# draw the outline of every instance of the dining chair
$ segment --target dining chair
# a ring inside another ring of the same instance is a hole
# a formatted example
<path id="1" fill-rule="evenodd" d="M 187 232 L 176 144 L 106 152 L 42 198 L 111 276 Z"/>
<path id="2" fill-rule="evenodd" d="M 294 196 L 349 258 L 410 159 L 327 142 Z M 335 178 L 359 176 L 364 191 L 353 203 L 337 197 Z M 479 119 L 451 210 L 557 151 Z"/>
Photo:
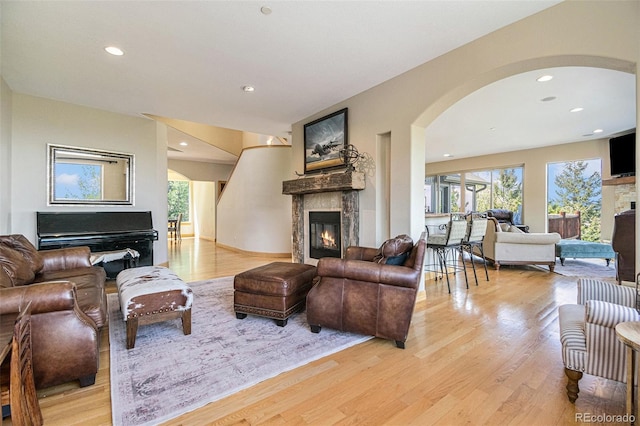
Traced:
<path id="1" fill-rule="evenodd" d="M 465 263 L 462 255 L 462 269 L 447 263 L 447 260 L 454 257 L 456 252 L 460 252 L 462 243 L 467 231 L 467 221 L 458 217 L 452 216 L 446 226 L 446 230 L 444 234 L 427 235 L 427 248 L 432 249 L 438 258 L 438 264 L 441 275 L 446 277 L 449 294 L 450 292 L 449 270 L 453 269 L 454 276 L 458 269 L 464 270 L 466 286 L 468 289 L 468 281 Z"/>
<path id="2" fill-rule="evenodd" d="M 182 213 L 179 213 L 176 220 L 175 221 L 172 225 L 169 225 L 168 230 L 170 234 L 174 241 L 181 241 L 181 229 Z"/>
<path id="3" fill-rule="evenodd" d="M 35 388 L 32 364 L 31 335 L 31 303 L 29 302 L 16 318 L 12 341 L 8 398 L 5 396 L 7 391 L 3 389 L 2 396 L 3 404 L 8 399 L 10 410 L 11 421 L 14 426 L 39 426 L 43 424 L 43 420 Z"/>
<path id="4" fill-rule="evenodd" d="M 479 254 L 483 261 L 483 264 L 487 281 L 489 281 L 489 277 L 486 264 L 486 260 L 482 245 L 486 232 L 488 219 L 483 214 L 477 213 L 471 213 L 467 215 L 468 221 L 467 232 L 461 246 L 462 251 L 469 253 L 475 280 L 477 286 L 478 284 L 477 275 L 473 256 Z"/>

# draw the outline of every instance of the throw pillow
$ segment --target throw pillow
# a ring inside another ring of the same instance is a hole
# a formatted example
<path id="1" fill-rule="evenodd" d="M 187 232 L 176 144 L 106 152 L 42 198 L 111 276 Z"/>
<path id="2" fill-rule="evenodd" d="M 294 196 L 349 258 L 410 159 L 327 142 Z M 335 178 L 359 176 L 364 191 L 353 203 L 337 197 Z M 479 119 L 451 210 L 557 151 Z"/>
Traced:
<path id="1" fill-rule="evenodd" d="M 407 234 L 402 234 L 386 241 L 382 244 L 376 256 L 372 260 L 378 263 L 386 263 L 387 258 L 399 256 L 410 251 L 413 246 L 413 240 Z"/>
<path id="2" fill-rule="evenodd" d="M 390 265 L 404 265 L 405 262 L 409 256 L 409 252 L 396 256 L 388 257 L 386 260 L 385 264 Z"/>
<path id="3" fill-rule="evenodd" d="M 524 231 L 523 231 L 516 226 L 514 224 L 512 227 L 511 225 L 509 232 L 516 233 L 524 233 Z"/>
<path id="4" fill-rule="evenodd" d="M 13 286 L 18 286 L 31 283 L 35 277 L 35 273 L 32 270 L 30 262 L 27 261 L 21 253 L 5 246 L 0 246 L 0 266 L 10 278 Z"/>
<path id="5" fill-rule="evenodd" d="M 509 232 L 511 227 L 511 225 L 507 223 L 500 223 L 500 227 L 502 232 Z"/>
<path id="6" fill-rule="evenodd" d="M 20 253 L 30 265 L 33 272 L 36 274 L 41 271 L 44 265 L 44 260 L 38 251 L 28 239 L 24 235 L 18 234 L 3 236 L 0 237 L 0 245 L 14 250 Z"/>

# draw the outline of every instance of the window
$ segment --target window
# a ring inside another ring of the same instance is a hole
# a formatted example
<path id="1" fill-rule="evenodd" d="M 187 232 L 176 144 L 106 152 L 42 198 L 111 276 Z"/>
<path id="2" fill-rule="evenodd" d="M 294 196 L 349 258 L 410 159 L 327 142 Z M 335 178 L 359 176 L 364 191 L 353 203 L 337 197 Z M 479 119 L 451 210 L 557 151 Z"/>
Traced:
<path id="1" fill-rule="evenodd" d="M 460 183 L 460 174 L 452 174 L 452 175 L 429 177 L 425 178 L 425 185 L 424 189 L 425 199 L 425 213 L 448 213 L 460 211 L 461 196 Z"/>
<path id="2" fill-rule="evenodd" d="M 462 174 L 453 174 L 438 176 L 430 176 L 425 179 L 425 212 L 446 213 L 461 211 L 467 212 L 476 211 L 484 211 L 494 208 L 508 209 L 514 212 L 516 223 L 521 223 L 523 195 L 523 166 L 510 168 L 469 172 Z M 462 185 L 464 185 L 464 199 L 461 191 Z M 464 202 L 464 209 L 461 208 Z M 464 178 L 462 183 L 461 176 Z"/>
<path id="3" fill-rule="evenodd" d="M 548 178 L 547 189 L 548 214 L 550 219 L 549 223 L 551 226 L 551 218 L 564 213 L 574 215 L 579 211 L 580 221 L 579 239 L 596 242 L 601 240 L 601 159 L 592 159 L 567 162 L 551 163 L 547 165 Z"/>
<path id="4" fill-rule="evenodd" d="M 506 209 L 514 212 L 514 219 L 515 223 L 522 223 L 523 183 L 522 179 L 523 175 L 523 167 L 515 167 L 513 168 L 498 169 L 489 171 L 479 171 L 465 174 L 465 187 L 470 195 L 466 198 L 467 207 L 464 211 L 485 211 L 491 209 Z"/>
<path id="5" fill-rule="evenodd" d="M 190 222 L 189 214 L 190 208 L 190 181 L 184 181 L 168 180 L 168 218 L 176 218 L 180 212 L 182 215 L 182 222 Z"/>

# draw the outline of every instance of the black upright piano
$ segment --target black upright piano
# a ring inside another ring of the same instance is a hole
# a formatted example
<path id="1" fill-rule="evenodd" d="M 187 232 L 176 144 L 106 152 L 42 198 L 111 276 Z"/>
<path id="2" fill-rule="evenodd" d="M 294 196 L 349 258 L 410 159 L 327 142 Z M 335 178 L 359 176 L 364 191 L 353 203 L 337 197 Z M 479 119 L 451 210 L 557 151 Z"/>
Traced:
<path id="1" fill-rule="evenodd" d="M 153 241 L 158 240 L 158 231 L 153 229 L 151 211 L 120 211 L 118 212 L 37 212 L 37 225 L 38 249 L 43 250 L 68 247 L 87 246 L 94 252 L 114 251 L 129 248 L 139 252 L 138 266 L 148 266 L 153 265 Z M 103 264 L 108 277 L 113 278 L 124 268 L 124 261 L 114 261 Z"/>

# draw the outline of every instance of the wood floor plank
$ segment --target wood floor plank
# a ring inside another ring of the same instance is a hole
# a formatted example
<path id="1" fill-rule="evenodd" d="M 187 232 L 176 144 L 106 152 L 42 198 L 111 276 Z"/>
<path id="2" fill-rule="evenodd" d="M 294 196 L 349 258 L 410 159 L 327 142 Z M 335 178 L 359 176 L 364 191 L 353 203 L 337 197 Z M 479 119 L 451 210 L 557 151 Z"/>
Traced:
<path id="1" fill-rule="evenodd" d="M 580 395 L 574 406 L 568 401 L 560 349 L 557 312 L 558 305 L 576 302 L 576 278 L 560 276 L 538 267 L 489 268 L 490 282 L 485 281 L 482 269 L 477 287 L 469 268 L 470 287 L 467 291 L 462 272 L 451 277 L 451 294 L 444 280 L 427 280 L 417 302 L 405 350 L 397 349 L 393 342 L 374 339 L 283 374 L 165 423 L 169 425 L 217 425 L 304 424 L 468 425 L 520 424 L 527 425 L 572 425 L 580 413 L 624 415 L 626 389 L 624 384 L 585 375 L 580 382 Z M 111 409 L 108 329 L 101 334 L 100 366 L 95 385 L 80 389 L 76 382 L 37 391 L 46 425 L 111 425 Z M 183 238 L 182 242 L 169 244 L 169 266 L 185 281 L 190 282 L 231 275 L 283 258 L 245 255 L 216 246 L 212 241 Z M 110 281 L 106 291 L 115 293 L 115 285 Z"/>

